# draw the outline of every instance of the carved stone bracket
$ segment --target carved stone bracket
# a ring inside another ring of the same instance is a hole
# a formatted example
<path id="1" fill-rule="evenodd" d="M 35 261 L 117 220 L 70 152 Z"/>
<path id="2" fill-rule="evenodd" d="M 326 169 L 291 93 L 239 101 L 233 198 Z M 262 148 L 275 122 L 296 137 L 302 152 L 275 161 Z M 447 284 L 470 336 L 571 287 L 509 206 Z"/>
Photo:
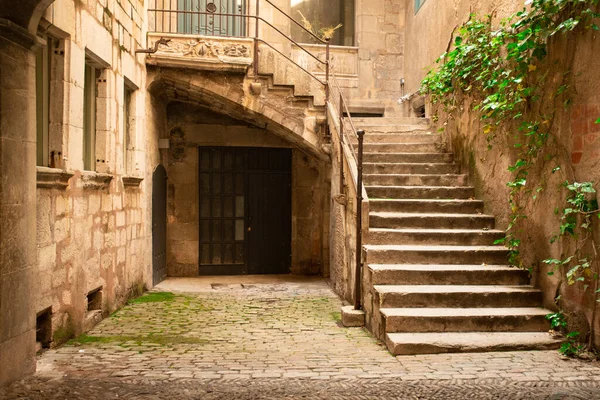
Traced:
<path id="1" fill-rule="evenodd" d="M 43 167 L 37 166 L 37 187 L 47 189 L 66 189 L 69 184 L 69 179 L 75 175 L 73 173 L 65 170 L 52 168 Z"/>
<path id="2" fill-rule="evenodd" d="M 83 189 L 89 189 L 100 190 L 107 189 L 114 176 L 110 174 L 91 172 L 82 172 L 81 178 L 82 184 Z"/>
<path id="3" fill-rule="evenodd" d="M 190 68 L 201 70 L 221 71 L 241 73 L 245 73 L 253 61 L 252 56 L 253 43 L 252 39 L 200 36 L 179 34 L 161 35 L 160 36 L 149 34 L 149 44 L 153 44 L 162 38 L 169 39 L 168 43 L 159 44 L 157 52 L 149 56 L 146 60 L 147 64 L 168 67 Z"/>
<path id="4" fill-rule="evenodd" d="M 124 187 L 139 187 L 140 183 L 145 179 L 141 177 L 131 176 L 123 176 L 122 179 Z"/>

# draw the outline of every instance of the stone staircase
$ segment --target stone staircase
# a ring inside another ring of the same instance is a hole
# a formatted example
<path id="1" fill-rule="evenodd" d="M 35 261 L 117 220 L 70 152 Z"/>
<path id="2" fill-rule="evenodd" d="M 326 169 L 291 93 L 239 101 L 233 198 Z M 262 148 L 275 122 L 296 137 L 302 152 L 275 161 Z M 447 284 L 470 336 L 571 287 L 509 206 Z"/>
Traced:
<path id="1" fill-rule="evenodd" d="M 548 334 L 549 325 L 545 318 L 549 311 L 541 307 L 542 292 L 529 285 L 528 272 L 507 265 L 508 248 L 492 244 L 505 234 L 495 228 L 494 216 L 483 214 L 483 202 L 474 198 L 474 188 L 468 185 L 468 178 L 453 161 L 453 154 L 443 151 L 440 134 L 430 132 L 427 120 L 411 118 L 356 118 L 353 123 L 366 131 L 364 151 L 364 180 L 370 202 L 369 233 L 365 240 L 366 259 L 365 268 L 365 307 L 368 328 L 383 341 L 394 355 L 453 352 L 474 352 L 500 350 L 555 348 L 561 343 Z"/>

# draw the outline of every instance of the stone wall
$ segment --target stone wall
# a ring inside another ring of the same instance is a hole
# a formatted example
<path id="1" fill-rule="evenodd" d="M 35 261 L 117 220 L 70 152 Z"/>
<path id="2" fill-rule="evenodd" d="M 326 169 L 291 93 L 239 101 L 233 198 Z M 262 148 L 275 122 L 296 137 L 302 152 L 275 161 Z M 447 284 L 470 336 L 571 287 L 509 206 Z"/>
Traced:
<path id="1" fill-rule="evenodd" d="M 528 186 L 538 181 L 543 190 L 535 199 L 525 201 L 527 218 L 519 226 L 519 238 L 523 240 L 521 247 L 523 266 L 532 268 L 534 284 L 543 290 L 545 307 L 556 310 L 555 299 L 560 294 L 559 307 L 567 313 L 570 329 L 581 332 L 584 339 L 591 325 L 595 326 L 594 342 L 597 347 L 600 339 L 600 323 L 593 294 L 594 281 L 586 292 L 582 282 L 569 286 L 561 274 L 547 275 L 552 269 L 541 260 L 572 254 L 574 242 L 567 240 L 550 245 L 550 239 L 559 230 L 559 219 L 552 210 L 567 207 L 565 200 L 566 192 L 560 185 L 566 180 L 600 182 L 599 164 L 600 160 L 600 126 L 593 122 L 600 117 L 600 84 L 593 61 L 600 48 L 597 32 L 578 33 L 576 38 L 568 41 L 561 39 L 554 40 L 551 46 L 547 65 L 540 67 L 549 69 L 549 90 L 561 79 L 564 71 L 571 71 L 570 107 L 565 109 L 558 105 L 553 132 L 545 153 L 552 155 L 551 160 L 541 156 L 528 178 Z M 486 212 L 496 215 L 498 228 L 506 229 L 510 216 L 507 183 L 513 175 L 506 169 L 517 161 L 519 155 L 508 132 L 500 132 L 490 151 L 477 113 L 468 111 L 468 102 L 464 105 L 465 112 L 455 121 L 445 126 L 447 143 L 465 172 L 470 173 L 478 197 L 486 201 Z M 470 12 L 476 12 L 481 16 L 495 11 L 497 20 L 523 7 L 519 1 L 464 1 L 451 3 L 427 1 L 415 16 L 411 7 L 407 8 L 406 43 L 408 87 L 410 91 L 416 90 L 426 71 L 451 42 L 453 30 L 467 20 Z M 593 237 L 598 244 L 599 224 L 595 224 Z M 557 165 L 562 169 L 553 175 L 550 171 Z M 420 41 L 425 36 L 428 42 Z"/>
<path id="2" fill-rule="evenodd" d="M 58 0 L 45 11 L 40 27 L 56 39 L 48 45 L 54 45 L 61 56 L 60 63 L 53 63 L 50 74 L 53 78 L 52 90 L 56 96 L 50 99 L 51 149 L 56 154 L 50 168 L 38 166 L 37 213 L 37 265 L 36 278 L 39 285 L 35 300 L 35 313 L 51 310 L 52 343 L 57 344 L 89 328 L 100 319 L 117 309 L 129 298 L 152 284 L 148 278 L 151 267 L 151 225 L 147 223 L 149 210 L 146 198 L 151 191 L 151 168 L 156 161 L 156 137 L 146 132 L 147 121 L 153 122 L 153 110 L 147 108 L 144 55 L 135 55 L 134 50 L 145 47 L 145 15 L 144 2 L 140 0 L 103 0 L 83 2 L 68 0 Z M 91 60 L 103 70 L 97 82 L 95 171 L 84 171 L 83 152 L 84 112 L 84 70 L 86 61 Z M 132 91 L 128 129 L 125 123 L 125 85 Z M 131 136 L 127 149 L 124 144 L 126 128 Z M 101 294 L 91 299 L 87 295 L 99 289 Z"/>
<path id="3" fill-rule="evenodd" d="M 198 276 L 199 247 L 198 236 L 199 232 L 198 197 L 198 146 L 226 146 L 249 147 L 292 148 L 292 254 L 291 273 L 296 274 L 328 274 L 328 225 L 324 222 L 329 219 L 327 198 L 329 187 L 329 179 L 326 166 L 323 162 L 294 148 L 286 141 L 264 129 L 245 124 L 230 117 L 212 112 L 196 106 L 183 103 L 171 103 L 168 108 L 168 130 L 163 137 L 171 140 L 171 149 L 161 151 L 169 177 L 168 196 L 168 276 Z M 177 139 L 178 145 L 169 135 L 175 128 L 185 136 Z"/>

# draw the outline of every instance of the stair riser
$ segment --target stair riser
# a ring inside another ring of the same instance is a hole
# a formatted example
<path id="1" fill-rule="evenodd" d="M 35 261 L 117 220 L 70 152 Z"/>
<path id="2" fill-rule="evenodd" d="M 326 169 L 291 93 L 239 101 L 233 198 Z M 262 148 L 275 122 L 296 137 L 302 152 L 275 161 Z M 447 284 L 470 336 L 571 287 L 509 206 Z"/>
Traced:
<path id="1" fill-rule="evenodd" d="M 473 346 L 447 347 L 433 343 L 423 343 L 399 344 L 397 345 L 390 340 L 386 338 L 386 345 L 391 354 L 396 356 L 403 355 L 433 354 L 452 353 L 473 353 L 503 351 L 523 351 L 546 350 L 553 350 L 559 348 L 561 344 L 560 342 L 547 343 L 527 344 L 517 345 L 513 344 L 486 346 Z"/>
<path id="2" fill-rule="evenodd" d="M 429 251 L 419 250 L 368 250 L 368 262 L 371 264 L 437 264 L 458 265 L 462 264 L 469 265 L 478 265 L 482 264 L 493 265 L 504 265 L 507 263 L 508 251 L 504 249 L 494 250 L 470 251 L 436 250 Z"/>
<path id="3" fill-rule="evenodd" d="M 505 271 L 507 270 L 493 271 L 484 270 L 476 271 L 401 271 L 397 270 L 377 271 L 372 271 L 372 281 L 374 285 L 421 285 L 425 284 L 440 285 L 524 285 L 529 284 L 529 279 L 527 271 L 519 270 L 515 269 L 514 271 Z"/>
<path id="4" fill-rule="evenodd" d="M 370 215 L 369 219 L 371 228 L 388 228 L 392 229 L 397 228 L 422 228 L 424 229 L 433 227 L 441 229 L 494 229 L 495 222 L 493 217 L 468 216 L 456 217 L 452 216 L 444 217 L 428 217 L 416 215 L 412 216 L 394 217 L 383 217 L 376 215 Z"/>
<path id="5" fill-rule="evenodd" d="M 399 144 L 364 144 L 364 152 L 367 153 L 433 153 L 440 152 L 439 146 L 433 143 L 403 143 Z"/>
<path id="6" fill-rule="evenodd" d="M 370 153 L 364 152 L 364 162 L 371 163 L 448 163 L 452 162 L 453 158 L 451 153 L 405 153 L 401 154 L 389 153 L 390 154 L 383 153 Z"/>
<path id="7" fill-rule="evenodd" d="M 400 176 L 394 175 L 376 175 L 366 174 L 364 177 L 364 181 L 366 185 L 397 186 L 466 186 L 468 183 L 466 175 L 427 175 L 423 176 L 407 175 Z"/>
<path id="8" fill-rule="evenodd" d="M 397 201 L 389 200 L 385 201 L 371 200 L 370 203 L 370 210 L 374 212 L 396 212 L 409 213 L 413 212 L 418 213 L 457 213 L 474 214 L 483 212 L 483 202 L 475 201 L 462 201 L 442 202 L 430 203 L 417 200 L 411 201 Z"/>
<path id="9" fill-rule="evenodd" d="M 548 330 L 550 327 L 548 322 L 543 315 L 506 315 L 504 316 L 454 316 L 434 317 L 412 316 L 408 317 L 404 316 L 389 316 L 385 318 L 385 329 L 386 333 L 393 333 L 416 332 L 420 333 L 431 332 L 536 332 Z"/>
<path id="10" fill-rule="evenodd" d="M 380 199 L 468 199 L 474 196 L 474 192 L 473 188 L 467 187 L 439 188 L 427 188 L 417 187 L 403 188 L 381 187 L 367 187 L 367 191 L 369 198 Z"/>
<path id="11" fill-rule="evenodd" d="M 376 245 L 396 244 L 409 245 L 469 245 L 491 245 L 497 240 L 505 236 L 503 232 L 491 232 L 487 231 L 473 232 L 454 232 L 450 233 L 444 232 L 384 232 L 370 231 L 366 239 L 366 243 Z"/>
<path id="12" fill-rule="evenodd" d="M 451 292 L 445 293 L 385 293 L 379 294 L 379 300 L 380 308 L 417 308 L 421 307 L 446 308 L 499 308 L 522 307 L 539 307 L 542 301 L 542 293 L 534 290 L 522 292 L 500 292 L 478 293 L 455 293 Z"/>
<path id="13" fill-rule="evenodd" d="M 412 132 L 416 133 L 429 132 L 430 130 L 430 125 L 377 125 L 355 124 L 356 129 L 365 129 L 366 135 L 375 134 L 386 134 L 405 133 Z M 349 125 L 348 124 L 348 128 L 351 129 Z"/>
<path id="14" fill-rule="evenodd" d="M 355 125 L 364 126 L 391 125 L 395 126 L 400 125 L 422 125 L 429 126 L 430 120 L 426 118 L 408 117 L 355 117 L 351 119 Z"/>
<path id="15" fill-rule="evenodd" d="M 437 134 L 421 133 L 401 133 L 397 134 L 391 133 L 393 134 L 366 134 L 364 138 L 364 144 L 387 143 L 394 143 L 398 144 L 411 143 L 441 143 L 441 136 Z M 358 143 L 356 139 L 351 137 L 351 142 L 354 146 Z"/>
<path id="16" fill-rule="evenodd" d="M 449 164 L 364 164 L 364 174 L 457 174 L 459 171 L 459 165 Z"/>

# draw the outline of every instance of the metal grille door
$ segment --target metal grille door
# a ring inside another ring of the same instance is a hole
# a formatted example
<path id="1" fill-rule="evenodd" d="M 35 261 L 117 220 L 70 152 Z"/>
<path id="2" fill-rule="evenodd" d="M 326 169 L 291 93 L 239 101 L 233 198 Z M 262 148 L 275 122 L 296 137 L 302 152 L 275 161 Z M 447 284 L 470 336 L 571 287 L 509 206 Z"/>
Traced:
<path id="1" fill-rule="evenodd" d="M 167 245 L 166 241 L 167 223 L 167 210 L 166 206 L 167 200 L 167 174 L 164 166 L 159 164 L 156 168 L 153 174 L 152 203 L 152 231 L 153 253 L 153 285 L 156 285 L 166 278 L 166 253 Z"/>
<path id="2" fill-rule="evenodd" d="M 246 36 L 246 18 L 242 17 L 246 12 L 246 0 L 178 0 L 178 8 L 177 19 L 178 33 L 192 34 L 214 36 L 232 36 L 239 37 Z"/>

